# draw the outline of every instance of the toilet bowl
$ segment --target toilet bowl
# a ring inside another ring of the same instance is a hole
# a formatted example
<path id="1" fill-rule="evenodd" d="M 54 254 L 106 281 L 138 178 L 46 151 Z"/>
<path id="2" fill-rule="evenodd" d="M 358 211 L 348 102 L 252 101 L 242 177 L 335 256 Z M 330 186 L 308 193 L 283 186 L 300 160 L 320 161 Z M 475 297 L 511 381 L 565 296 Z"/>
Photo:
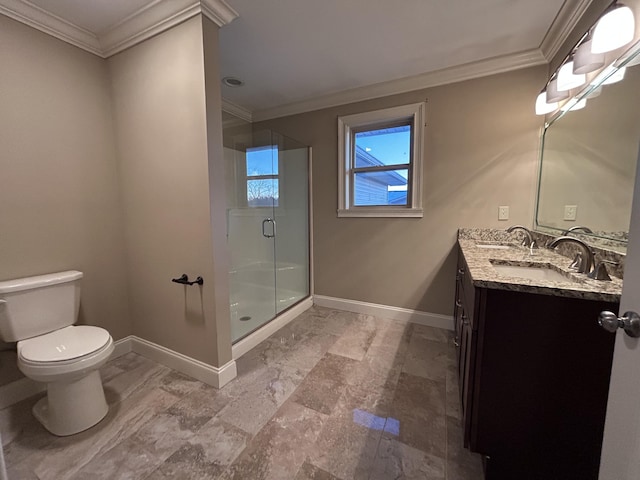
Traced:
<path id="1" fill-rule="evenodd" d="M 80 325 L 74 326 L 79 308 L 79 282 L 82 272 L 71 271 L 0 282 L 0 336 L 5 341 L 17 341 L 17 366 L 27 378 L 47 384 L 47 396 L 38 401 L 33 408 L 33 414 L 48 431 L 59 436 L 73 435 L 91 427 L 107 416 L 108 408 L 99 372 L 99 368 L 108 360 L 114 349 L 113 341 L 109 333 L 100 327 Z"/>
<path id="2" fill-rule="evenodd" d="M 113 340 L 106 330 L 98 327 L 86 326 L 69 326 L 51 333 L 18 342 L 18 366 L 24 375 L 33 380 L 47 384 L 47 396 L 38 401 L 33 408 L 34 416 L 51 432 L 59 436 L 65 436 L 78 433 L 96 424 L 106 416 L 108 409 L 98 369 L 108 360 L 114 349 Z"/>

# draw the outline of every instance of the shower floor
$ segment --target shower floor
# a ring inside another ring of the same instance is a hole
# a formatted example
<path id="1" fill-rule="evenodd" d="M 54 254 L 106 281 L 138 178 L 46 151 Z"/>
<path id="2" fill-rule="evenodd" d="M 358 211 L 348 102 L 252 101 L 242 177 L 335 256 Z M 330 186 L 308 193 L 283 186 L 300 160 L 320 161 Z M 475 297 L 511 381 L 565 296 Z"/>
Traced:
<path id="1" fill-rule="evenodd" d="M 243 300 L 231 303 L 231 332 L 233 341 L 236 342 L 275 318 L 280 313 L 306 297 L 308 295 L 304 292 L 297 292 L 290 291 L 281 293 L 277 303 L 277 311 L 272 299 L 250 300 Z"/>

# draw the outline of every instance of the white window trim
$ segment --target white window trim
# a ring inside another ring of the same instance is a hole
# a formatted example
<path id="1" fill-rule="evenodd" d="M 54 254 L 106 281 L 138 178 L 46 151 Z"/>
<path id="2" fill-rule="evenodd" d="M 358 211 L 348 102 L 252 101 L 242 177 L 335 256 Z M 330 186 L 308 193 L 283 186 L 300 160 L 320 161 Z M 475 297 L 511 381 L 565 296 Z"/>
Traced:
<path id="1" fill-rule="evenodd" d="M 422 102 L 413 104 L 389 108 L 370 112 L 338 117 L 338 217 L 423 217 L 422 200 L 423 168 L 424 124 L 426 103 Z M 411 120 L 413 124 L 413 147 L 412 172 L 410 176 L 412 180 L 411 191 L 411 207 L 383 206 L 357 207 L 349 204 L 351 196 L 349 190 L 350 183 L 349 178 L 353 160 L 351 156 L 352 148 L 351 141 L 353 129 L 365 126 L 371 126 L 380 123 L 405 119 Z"/>

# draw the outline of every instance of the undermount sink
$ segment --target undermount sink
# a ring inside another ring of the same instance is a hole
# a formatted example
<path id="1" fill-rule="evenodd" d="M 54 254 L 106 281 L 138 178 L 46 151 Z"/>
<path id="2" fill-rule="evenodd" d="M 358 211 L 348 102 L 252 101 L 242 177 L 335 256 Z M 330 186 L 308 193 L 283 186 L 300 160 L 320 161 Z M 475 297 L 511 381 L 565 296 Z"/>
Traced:
<path id="1" fill-rule="evenodd" d="M 502 275 L 532 280 L 542 280 L 559 282 L 575 281 L 575 280 L 547 266 L 521 266 L 515 265 L 493 264 L 493 266 L 498 273 Z"/>

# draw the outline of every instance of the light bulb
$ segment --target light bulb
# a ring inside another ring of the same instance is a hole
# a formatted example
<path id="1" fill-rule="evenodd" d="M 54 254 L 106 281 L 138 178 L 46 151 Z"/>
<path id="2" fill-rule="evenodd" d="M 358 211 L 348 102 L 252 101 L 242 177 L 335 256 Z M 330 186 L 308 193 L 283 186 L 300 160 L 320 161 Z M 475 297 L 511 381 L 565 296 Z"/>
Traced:
<path id="1" fill-rule="evenodd" d="M 557 79 L 558 79 L 557 87 L 559 91 L 567 91 L 581 86 L 586 83 L 586 78 L 585 74 L 579 74 L 575 75 L 573 72 L 573 58 L 560 68 Z"/>
<path id="2" fill-rule="evenodd" d="M 544 115 L 553 111 L 557 109 L 558 105 L 557 102 L 547 103 L 547 94 L 546 90 L 541 92 L 538 96 L 536 100 L 535 109 L 537 115 Z"/>
<path id="3" fill-rule="evenodd" d="M 621 47 L 632 41 L 635 33 L 635 22 L 633 12 L 629 7 L 621 5 L 616 5 L 610 10 L 599 20 L 594 29 L 591 48 L 592 54 L 605 53 Z"/>
<path id="4" fill-rule="evenodd" d="M 591 48 L 592 40 L 588 40 L 580 45 L 574 54 L 573 71 L 574 74 L 584 74 L 592 72 L 604 66 L 605 60 L 605 54 L 596 54 L 592 53 Z"/>
<path id="5" fill-rule="evenodd" d="M 568 91 L 559 91 L 558 86 L 557 78 L 555 78 L 550 81 L 546 89 L 547 93 L 547 103 L 552 103 L 561 101 L 566 99 L 570 96 Z"/>

